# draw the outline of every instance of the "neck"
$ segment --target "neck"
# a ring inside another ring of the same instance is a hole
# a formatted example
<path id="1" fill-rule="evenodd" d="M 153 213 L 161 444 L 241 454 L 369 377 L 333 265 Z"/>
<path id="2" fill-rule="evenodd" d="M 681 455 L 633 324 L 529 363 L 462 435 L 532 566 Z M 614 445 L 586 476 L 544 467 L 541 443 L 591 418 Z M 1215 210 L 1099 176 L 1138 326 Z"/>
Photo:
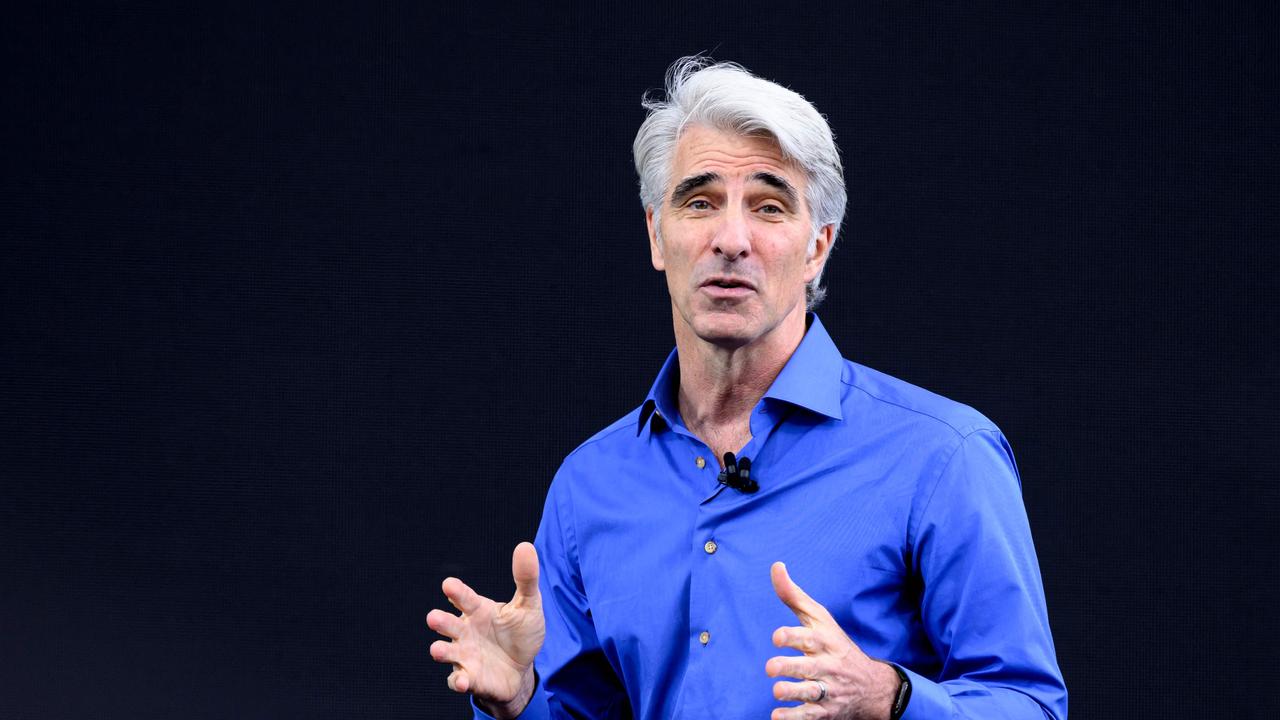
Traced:
<path id="1" fill-rule="evenodd" d="M 724 345 L 699 338 L 677 313 L 674 318 L 680 370 L 678 397 L 679 411 L 686 426 L 721 457 L 726 450 L 736 452 L 750 439 L 750 414 L 798 346 L 805 332 L 804 306 L 798 306 L 774 328 L 746 345 Z"/>

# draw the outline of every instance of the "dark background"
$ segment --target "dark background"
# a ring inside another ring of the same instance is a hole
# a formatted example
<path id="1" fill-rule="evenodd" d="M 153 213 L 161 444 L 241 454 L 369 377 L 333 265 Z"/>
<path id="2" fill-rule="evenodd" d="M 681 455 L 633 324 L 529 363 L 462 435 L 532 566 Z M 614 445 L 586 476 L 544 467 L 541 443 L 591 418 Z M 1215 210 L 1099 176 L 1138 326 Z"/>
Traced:
<path id="1" fill-rule="evenodd" d="M 888 2 L 816 7 L 632 3 L 625 10 L 585 3 L 438 10 L 424 3 L 350 8 L 328 1 L 292 10 L 123 3 L 28 4 L 5 12 L 0 378 L 0 718 L 450 718 L 468 713 L 428 654 L 424 613 L 443 602 L 438 581 L 457 573 L 488 594 L 510 596 L 509 550 L 534 533 L 549 480 L 565 453 L 641 400 L 673 341 L 664 284 L 650 268 L 629 145 L 643 116 L 639 100 L 677 56 L 705 50 L 800 91 L 829 117 L 844 155 L 850 199 L 845 229 L 829 266 L 822 318 L 846 356 L 976 407 L 1000 424 L 1016 450 L 1073 717 L 1274 718 L 1280 572 L 1276 330 L 1280 315 L 1277 16 L 1273 4 L 1083 2 L 1059 5 Z"/>

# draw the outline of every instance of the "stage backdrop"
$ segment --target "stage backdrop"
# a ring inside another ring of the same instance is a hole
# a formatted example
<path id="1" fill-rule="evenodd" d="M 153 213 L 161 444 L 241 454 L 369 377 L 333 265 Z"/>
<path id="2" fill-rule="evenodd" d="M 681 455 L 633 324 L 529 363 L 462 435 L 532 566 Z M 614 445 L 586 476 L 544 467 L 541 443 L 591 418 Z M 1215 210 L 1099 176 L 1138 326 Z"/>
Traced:
<path id="1" fill-rule="evenodd" d="M 535 532 L 548 483 L 565 453 L 640 402 L 673 341 L 664 282 L 650 267 L 630 151 L 644 94 L 677 56 L 705 51 L 799 90 L 829 117 L 844 156 L 849 194 L 847 222 L 829 266 L 822 319 L 847 357 L 976 407 L 1003 427 L 1016 452 L 1073 717 L 1275 718 L 1280 494 L 1277 485 L 1277 244 L 1277 23 L 1273 4 L 1079 2 L 1063 5 L 884 2 L 814 6 L 574 3 L 440 9 L 429 3 L 181 8 L 167 2 L 111 2 L 10 8 L 4 23 L 2 249 L 0 288 L 0 718 L 452 718 L 468 712 L 429 657 L 425 612 L 443 604 L 439 580 L 456 573 L 487 594 L 510 596 L 509 551 Z"/>

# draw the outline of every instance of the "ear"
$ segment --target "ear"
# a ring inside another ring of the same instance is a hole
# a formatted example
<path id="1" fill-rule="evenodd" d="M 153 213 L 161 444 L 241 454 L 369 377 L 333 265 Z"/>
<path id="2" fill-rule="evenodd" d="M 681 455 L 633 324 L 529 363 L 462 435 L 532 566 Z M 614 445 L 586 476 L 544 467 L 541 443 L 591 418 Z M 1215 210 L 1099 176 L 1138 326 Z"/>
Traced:
<path id="1" fill-rule="evenodd" d="M 814 243 L 813 250 L 806 259 L 805 282 L 808 283 L 818 276 L 827 261 L 832 245 L 834 225 L 824 225 L 819 231 Z"/>
<path id="2" fill-rule="evenodd" d="M 661 246 L 657 238 L 657 228 L 655 220 L 653 206 L 646 206 L 646 222 L 649 239 L 651 254 L 651 261 L 654 269 L 660 272 L 665 270 L 665 263 L 662 252 Z"/>

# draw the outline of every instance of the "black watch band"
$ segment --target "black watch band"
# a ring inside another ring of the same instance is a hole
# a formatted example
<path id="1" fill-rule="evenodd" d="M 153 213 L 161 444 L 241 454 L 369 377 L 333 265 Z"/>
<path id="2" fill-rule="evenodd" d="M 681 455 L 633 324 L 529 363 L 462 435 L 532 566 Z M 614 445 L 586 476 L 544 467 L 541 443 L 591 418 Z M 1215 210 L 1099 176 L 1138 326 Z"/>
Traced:
<path id="1" fill-rule="evenodd" d="M 910 680 L 905 671 L 896 665 L 890 664 L 900 679 L 900 684 L 890 715 L 890 720 L 899 720 L 905 712 L 910 699 L 912 690 Z"/>

